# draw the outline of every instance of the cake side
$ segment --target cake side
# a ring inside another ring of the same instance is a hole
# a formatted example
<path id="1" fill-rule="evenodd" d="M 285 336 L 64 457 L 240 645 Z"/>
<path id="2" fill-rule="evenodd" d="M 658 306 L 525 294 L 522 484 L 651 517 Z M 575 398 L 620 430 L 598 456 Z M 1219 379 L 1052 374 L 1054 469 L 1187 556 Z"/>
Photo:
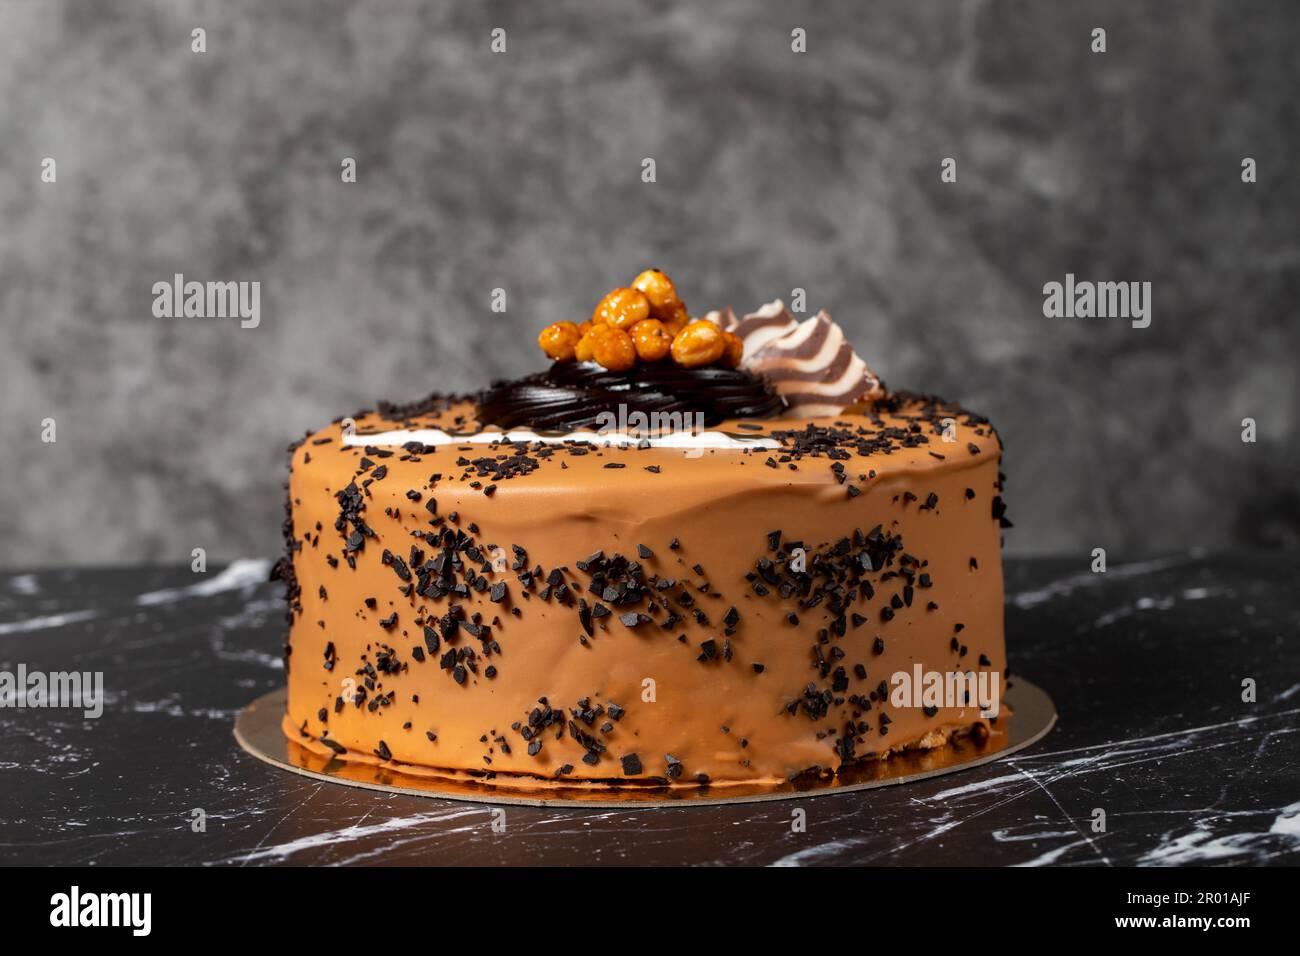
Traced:
<path id="1" fill-rule="evenodd" d="M 300 735 L 375 759 L 459 771 L 574 780 L 681 783 L 783 780 L 807 771 L 823 772 L 902 747 L 938 744 L 955 731 L 987 725 L 977 706 L 899 706 L 890 700 L 890 678 L 905 671 L 1003 673 L 1000 443 L 985 420 L 937 400 L 900 396 L 830 418 L 722 423 L 718 431 L 781 446 L 774 450 L 617 447 L 555 443 L 371 444 L 365 433 L 424 428 L 474 431 L 473 406 L 438 402 L 358 416 L 352 439 L 335 423 L 296 446 L 291 461 L 289 551 L 281 576 L 292 578 L 288 720 Z"/>

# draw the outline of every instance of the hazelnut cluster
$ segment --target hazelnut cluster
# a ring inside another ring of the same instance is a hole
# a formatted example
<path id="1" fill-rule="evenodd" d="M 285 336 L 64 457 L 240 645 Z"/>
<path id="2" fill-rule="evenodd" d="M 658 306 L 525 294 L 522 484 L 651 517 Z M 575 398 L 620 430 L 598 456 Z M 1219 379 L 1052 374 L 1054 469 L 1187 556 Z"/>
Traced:
<path id="1" fill-rule="evenodd" d="M 724 331 L 714 321 L 692 320 L 671 279 L 661 271 L 649 268 L 636 277 L 631 286 L 613 289 L 598 302 L 591 319 L 580 324 L 566 321 L 554 323 L 541 331 L 537 344 L 554 362 L 594 361 L 610 371 L 626 371 L 640 362 L 654 363 L 670 357 L 679 367 L 694 368 L 720 363 L 734 368 L 739 365 L 744 345 L 734 333 Z"/>

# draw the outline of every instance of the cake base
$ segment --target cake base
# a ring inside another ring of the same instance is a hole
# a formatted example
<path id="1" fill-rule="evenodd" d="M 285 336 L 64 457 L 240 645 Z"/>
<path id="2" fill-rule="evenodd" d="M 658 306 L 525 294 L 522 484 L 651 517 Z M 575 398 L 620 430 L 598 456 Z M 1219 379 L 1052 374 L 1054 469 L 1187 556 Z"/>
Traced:
<path id="1" fill-rule="evenodd" d="M 283 687 L 252 701 L 237 716 L 233 735 L 244 750 L 260 760 L 288 771 L 328 782 L 391 793 L 490 804 L 619 808 L 633 804 L 651 806 L 723 804 L 779 800 L 857 791 L 913 782 L 986 764 L 1029 747 L 1048 734 L 1058 719 L 1054 703 L 1044 690 L 1018 676 L 1009 681 L 997 730 L 982 741 L 969 737 L 954 737 L 949 743 L 926 750 L 907 750 L 884 759 L 860 763 L 830 780 L 800 779 L 768 785 L 745 782 L 703 786 L 695 785 L 614 788 L 501 776 L 491 779 L 414 767 L 403 770 L 386 763 L 337 758 L 320 746 L 290 738 L 283 729 L 287 692 Z"/>

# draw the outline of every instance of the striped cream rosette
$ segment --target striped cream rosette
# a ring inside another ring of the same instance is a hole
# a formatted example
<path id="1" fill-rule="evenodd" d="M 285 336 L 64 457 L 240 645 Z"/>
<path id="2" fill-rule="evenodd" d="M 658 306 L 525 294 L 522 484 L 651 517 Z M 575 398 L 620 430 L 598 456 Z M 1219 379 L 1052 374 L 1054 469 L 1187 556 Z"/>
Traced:
<path id="1" fill-rule="evenodd" d="M 778 298 L 737 320 L 730 307 L 709 312 L 704 318 L 735 334 L 743 344 L 742 367 L 766 379 L 788 403 L 790 415 L 809 418 L 833 416 L 854 405 L 884 396 L 882 382 L 855 352 L 840 327 L 824 309 L 802 323 L 794 317 Z"/>

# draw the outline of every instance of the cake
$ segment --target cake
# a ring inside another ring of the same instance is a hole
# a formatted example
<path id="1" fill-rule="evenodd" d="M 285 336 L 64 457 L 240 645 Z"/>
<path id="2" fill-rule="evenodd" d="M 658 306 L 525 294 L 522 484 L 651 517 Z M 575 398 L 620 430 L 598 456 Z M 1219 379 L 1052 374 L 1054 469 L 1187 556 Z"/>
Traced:
<path id="1" fill-rule="evenodd" d="M 998 732 L 996 689 L 1004 676 L 1001 443 L 988 420 L 933 396 L 886 390 L 826 312 L 799 322 L 778 300 L 739 319 L 727 308 L 691 320 L 667 276 L 651 270 L 602 299 L 590 322 L 549 325 L 539 338 L 550 368 L 467 396 L 438 395 L 407 405 L 384 404 L 326 426 L 291 446 L 284 556 L 274 572 L 288 587 L 286 735 L 322 753 L 417 774 L 473 778 L 499 786 L 710 787 L 833 778 L 855 767 Z"/>

